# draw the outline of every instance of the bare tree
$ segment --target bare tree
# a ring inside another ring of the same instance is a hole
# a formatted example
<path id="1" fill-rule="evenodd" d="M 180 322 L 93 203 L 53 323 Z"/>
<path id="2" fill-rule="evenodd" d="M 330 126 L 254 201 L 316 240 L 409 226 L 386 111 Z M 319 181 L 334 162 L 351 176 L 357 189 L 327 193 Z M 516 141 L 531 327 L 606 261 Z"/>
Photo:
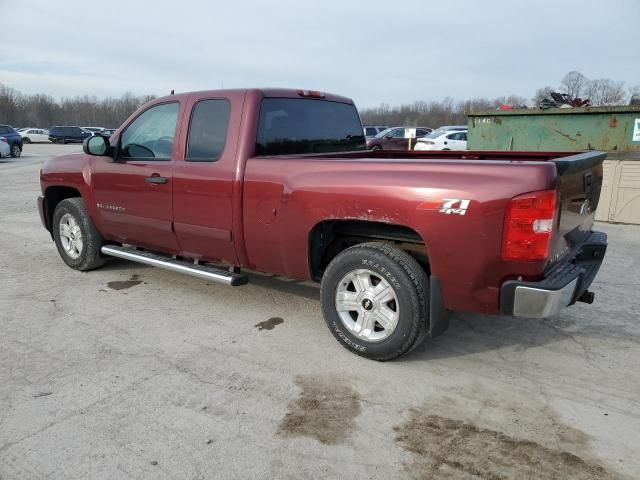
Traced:
<path id="1" fill-rule="evenodd" d="M 86 96 L 62 99 L 58 102 L 50 96 L 41 94 L 29 95 L 24 95 L 12 88 L 0 84 L 0 123 L 7 123 L 17 127 L 29 126 L 46 128 L 56 125 L 95 125 L 107 127 L 117 127 L 133 112 L 142 104 L 155 97 L 147 95 L 138 97 L 126 92 L 121 98 L 113 98 L 99 99 L 95 97 Z"/>
<path id="2" fill-rule="evenodd" d="M 538 105 L 541 101 L 550 96 L 551 93 L 555 91 L 554 87 L 549 86 L 545 86 L 536 90 L 534 97 L 532 99 L 532 103 L 533 101 L 534 105 Z"/>
<path id="3" fill-rule="evenodd" d="M 6 122 L 9 122 L 16 117 L 16 113 L 20 111 L 20 105 L 23 100 L 22 95 L 15 89 L 0 84 L 0 118 Z"/>
<path id="4" fill-rule="evenodd" d="M 459 124 L 466 124 L 469 113 L 492 109 L 506 103 L 521 107 L 527 100 L 523 97 L 511 95 L 494 99 L 478 98 L 456 102 L 452 98 L 447 97 L 441 101 L 417 101 L 413 103 L 392 107 L 387 104 L 382 104 L 378 107 L 360 110 L 363 123 L 368 125 L 411 126 L 424 126 L 433 128 L 444 125 Z"/>
<path id="5" fill-rule="evenodd" d="M 585 87 L 585 92 L 592 106 L 601 106 L 620 105 L 624 103 L 627 97 L 624 85 L 624 82 L 615 82 L 610 79 L 602 78 L 588 81 Z"/>
<path id="6" fill-rule="evenodd" d="M 572 100 L 582 96 L 588 81 L 584 75 L 577 71 L 569 71 L 563 78 L 561 82 L 561 88 Z"/>

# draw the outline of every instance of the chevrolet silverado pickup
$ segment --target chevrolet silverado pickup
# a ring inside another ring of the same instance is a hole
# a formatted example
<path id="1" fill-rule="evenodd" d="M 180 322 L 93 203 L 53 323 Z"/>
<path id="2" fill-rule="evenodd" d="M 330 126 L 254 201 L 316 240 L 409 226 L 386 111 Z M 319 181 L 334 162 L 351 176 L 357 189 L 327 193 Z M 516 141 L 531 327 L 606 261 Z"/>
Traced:
<path id="1" fill-rule="evenodd" d="M 356 354 L 376 360 L 390 360 L 411 350 L 427 337 L 433 337 L 445 331 L 453 310 L 538 318 L 548 317 L 579 300 L 591 304 L 594 295 L 588 289 L 603 260 L 607 243 L 605 234 L 592 230 L 602 182 L 604 154 L 599 152 L 572 153 L 367 150 L 360 117 L 351 99 L 315 91 L 275 89 L 211 90 L 173 95 L 151 101 L 132 114 L 111 137 L 93 136 L 84 141 L 83 153 L 64 155 L 44 162 L 41 172 L 40 216 L 64 263 L 83 272 L 101 267 L 110 256 L 122 258 L 234 286 L 248 283 L 243 269 L 320 282 L 320 301 L 325 322 L 339 343 Z"/>

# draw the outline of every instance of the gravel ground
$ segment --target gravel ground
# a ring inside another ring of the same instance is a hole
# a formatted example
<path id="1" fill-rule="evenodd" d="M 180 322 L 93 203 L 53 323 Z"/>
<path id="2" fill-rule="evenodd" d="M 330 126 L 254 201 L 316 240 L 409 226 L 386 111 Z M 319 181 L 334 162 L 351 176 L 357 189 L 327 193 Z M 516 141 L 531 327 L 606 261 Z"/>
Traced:
<path id="1" fill-rule="evenodd" d="M 101 270 L 82 274 L 63 265 L 46 231 L 40 225 L 36 205 L 39 165 L 49 156 L 80 147 L 31 144 L 20 159 L 0 159 L 0 213 L 0 479 L 58 478 L 62 479 L 333 478 L 640 478 L 640 310 L 638 306 L 640 227 L 598 224 L 609 236 L 609 252 L 593 287 L 597 301 L 592 305 L 578 304 L 552 319 L 540 321 L 457 313 L 448 332 L 395 362 L 377 363 L 352 355 L 336 343 L 321 318 L 317 285 L 251 273 L 249 286 L 230 288 L 114 259 Z"/>

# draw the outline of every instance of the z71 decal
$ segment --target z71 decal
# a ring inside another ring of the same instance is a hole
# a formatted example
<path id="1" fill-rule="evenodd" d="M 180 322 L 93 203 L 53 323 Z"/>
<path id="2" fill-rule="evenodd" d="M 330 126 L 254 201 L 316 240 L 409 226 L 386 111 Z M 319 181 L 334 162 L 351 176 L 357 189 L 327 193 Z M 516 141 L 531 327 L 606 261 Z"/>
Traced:
<path id="1" fill-rule="evenodd" d="M 465 199 L 447 198 L 435 201 L 427 201 L 419 204 L 417 208 L 421 210 L 436 210 L 440 213 L 449 215 L 454 214 L 461 215 L 465 215 L 468 209 L 471 200 Z"/>

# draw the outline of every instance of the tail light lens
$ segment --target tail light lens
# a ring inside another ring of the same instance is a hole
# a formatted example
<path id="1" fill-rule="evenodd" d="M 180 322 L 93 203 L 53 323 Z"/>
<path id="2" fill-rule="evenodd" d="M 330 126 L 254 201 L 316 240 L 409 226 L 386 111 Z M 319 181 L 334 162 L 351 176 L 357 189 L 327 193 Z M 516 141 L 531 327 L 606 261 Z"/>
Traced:
<path id="1" fill-rule="evenodd" d="M 427 140 L 419 140 L 420 143 L 423 143 L 429 145 L 434 145 L 435 143 L 435 142 Z"/>
<path id="2" fill-rule="evenodd" d="M 502 250 L 503 259 L 513 261 L 536 261 L 545 260 L 549 255 L 550 242 L 556 219 L 556 208 L 557 198 L 555 190 L 545 190 L 525 194 L 512 198 L 507 207 L 505 217 Z"/>

